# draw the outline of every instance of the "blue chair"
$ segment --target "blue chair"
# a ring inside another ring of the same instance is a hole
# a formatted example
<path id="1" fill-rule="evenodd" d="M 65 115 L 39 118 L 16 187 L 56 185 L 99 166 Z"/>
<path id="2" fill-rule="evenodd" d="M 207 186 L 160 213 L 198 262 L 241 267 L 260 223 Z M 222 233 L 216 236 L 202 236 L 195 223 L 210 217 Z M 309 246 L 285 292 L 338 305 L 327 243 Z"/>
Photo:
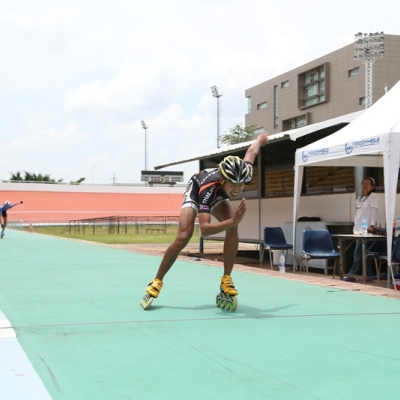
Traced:
<path id="1" fill-rule="evenodd" d="M 398 236 L 395 241 L 392 251 L 392 258 L 391 256 L 392 268 L 394 264 L 398 270 L 398 268 L 400 264 L 400 236 Z M 381 271 L 381 266 L 383 262 L 388 262 L 388 258 L 386 254 L 379 256 L 379 261 L 377 270 L 378 282 L 378 286 L 379 284 L 379 278 Z M 394 283 L 394 276 L 392 276 L 393 281 Z"/>
<path id="2" fill-rule="evenodd" d="M 269 255 L 271 270 L 273 270 L 272 255 L 271 250 L 281 250 L 285 251 L 285 261 L 287 257 L 288 250 L 293 250 L 293 245 L 287 243 L 282 229 L 281 227 L 264 227 L 264 249 L 269 249 Z M 260 264 L 261 265 L 263 261 L 263 256 Z"/>
<path id="3" fill-rule="evenodd" d="M 315 230 L 303 230 L 303 238 L 302 259 L 300 269 L 300 273 L 302 272 L 303 264 L 304 259 L 306 263 L 306 272 L 308 275 L 308 261 L 312 259 L 334 259 L 335 261 L 333 269 L 333 279 L 335 276 L 336 264 L 340 257 L 340 253 L 335 251 L 331 236 L 328 230 L 324 229 L 319 229 Z"/>

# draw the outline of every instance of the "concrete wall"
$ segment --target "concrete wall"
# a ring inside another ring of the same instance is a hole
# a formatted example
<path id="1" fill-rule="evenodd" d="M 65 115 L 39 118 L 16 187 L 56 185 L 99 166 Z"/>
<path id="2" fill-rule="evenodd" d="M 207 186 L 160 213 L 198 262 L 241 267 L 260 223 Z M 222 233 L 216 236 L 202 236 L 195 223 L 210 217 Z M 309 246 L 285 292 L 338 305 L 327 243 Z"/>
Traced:
<path id="1" fill-rule="evenodd" d="M 13 204 L 23 200 L 24 203 L 9 210 L 8 217 L 10 221 L 14 220 L 33 223 L 38 222 L 63 222 L 73 220 L 95 218 L 101 218 L 113 216 L 136 217 L 166 216 L 173 217 L 179 216 L 185 186 L 175 185 L 171 187 L 165 185 L 155 186 L 112 186 L 70 185 L 23 183 L 1 183 L 0 188 L 0 202 L 7 200 Z"/>
<path id="2" fill-rule="evenodd" d="M 0 195 L 4 197 L 7 192 L 21 191 L 22 192 L 34 191 L 49 192 L 87 193 L 142 193 L 146 194 L 159 193 L 176 193 L 183 194 L 186 184 L 176 184 L 172 186 L 164 184 L 154 184 L 153 186 L 142 184 L 122 186 L 116 185 L 86 185 L 82 184 L 78 185 L 60 184 L 21 183 L 0 182 Z M 4 201 L 0 197 L 0 202 Z"/>

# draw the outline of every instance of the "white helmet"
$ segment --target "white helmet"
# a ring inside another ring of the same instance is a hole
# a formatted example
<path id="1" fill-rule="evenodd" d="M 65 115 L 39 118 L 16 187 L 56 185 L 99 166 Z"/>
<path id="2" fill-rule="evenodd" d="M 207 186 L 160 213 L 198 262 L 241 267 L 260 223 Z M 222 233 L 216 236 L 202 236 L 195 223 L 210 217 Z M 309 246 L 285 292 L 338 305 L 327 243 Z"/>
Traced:
<path id="1" fill-rule="evenodd" d="M 5 200 L 4 205 L 11 205 L 10 201 L 6 201 Z"/>

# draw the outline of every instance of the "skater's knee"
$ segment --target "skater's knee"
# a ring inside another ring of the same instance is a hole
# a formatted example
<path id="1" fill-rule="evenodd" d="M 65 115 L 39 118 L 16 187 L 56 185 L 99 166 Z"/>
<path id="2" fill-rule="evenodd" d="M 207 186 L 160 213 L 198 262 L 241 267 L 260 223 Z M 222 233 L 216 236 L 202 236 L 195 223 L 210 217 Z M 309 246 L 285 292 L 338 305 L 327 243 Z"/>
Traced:
<path id="1" fill-rule="evenodd" d="M 238 226 L 235 226 L 226 230 L 226 236 L 237 237 L 238 237 Z"/>
<path id="2" fill-rule="evenodd" d="M 175 241 L 182 247 L 185 247 L 188 243 L 190 240 L 192 236 L 192 233 L 187 231 L 181 231 L 183 232 L 179 232 L 177 236 Z"/>

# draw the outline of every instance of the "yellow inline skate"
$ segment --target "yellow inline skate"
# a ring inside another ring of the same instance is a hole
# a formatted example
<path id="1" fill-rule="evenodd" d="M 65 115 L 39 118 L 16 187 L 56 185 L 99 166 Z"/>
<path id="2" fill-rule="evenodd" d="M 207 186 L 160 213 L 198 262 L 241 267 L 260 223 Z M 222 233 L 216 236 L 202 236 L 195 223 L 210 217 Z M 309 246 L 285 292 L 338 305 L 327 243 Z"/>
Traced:
<path id="1" fill-rule="evenodd" d="M 146 293 L 142 299 L 140 303 L 140 306 L 145 310 L 149 308 L 155 298 L 157 298 L 162 288 L 163 284 L 163 283 L 160 279 L 154 278 L 149 284 L 146 290 Z"/>
<path id="2" fill-rule="evenodd" d="M 224 275 L 221 279 L 220 289 L 220 293 L 217 294 L 216 299 L 216 303 L 217 307 L 224 309 L 230 310 L 232 312 L 236 310 L 238 305 L 238 301 L 236 296 L 238 292 L 235 287 L 231 277 L 228 275 Z"/>

